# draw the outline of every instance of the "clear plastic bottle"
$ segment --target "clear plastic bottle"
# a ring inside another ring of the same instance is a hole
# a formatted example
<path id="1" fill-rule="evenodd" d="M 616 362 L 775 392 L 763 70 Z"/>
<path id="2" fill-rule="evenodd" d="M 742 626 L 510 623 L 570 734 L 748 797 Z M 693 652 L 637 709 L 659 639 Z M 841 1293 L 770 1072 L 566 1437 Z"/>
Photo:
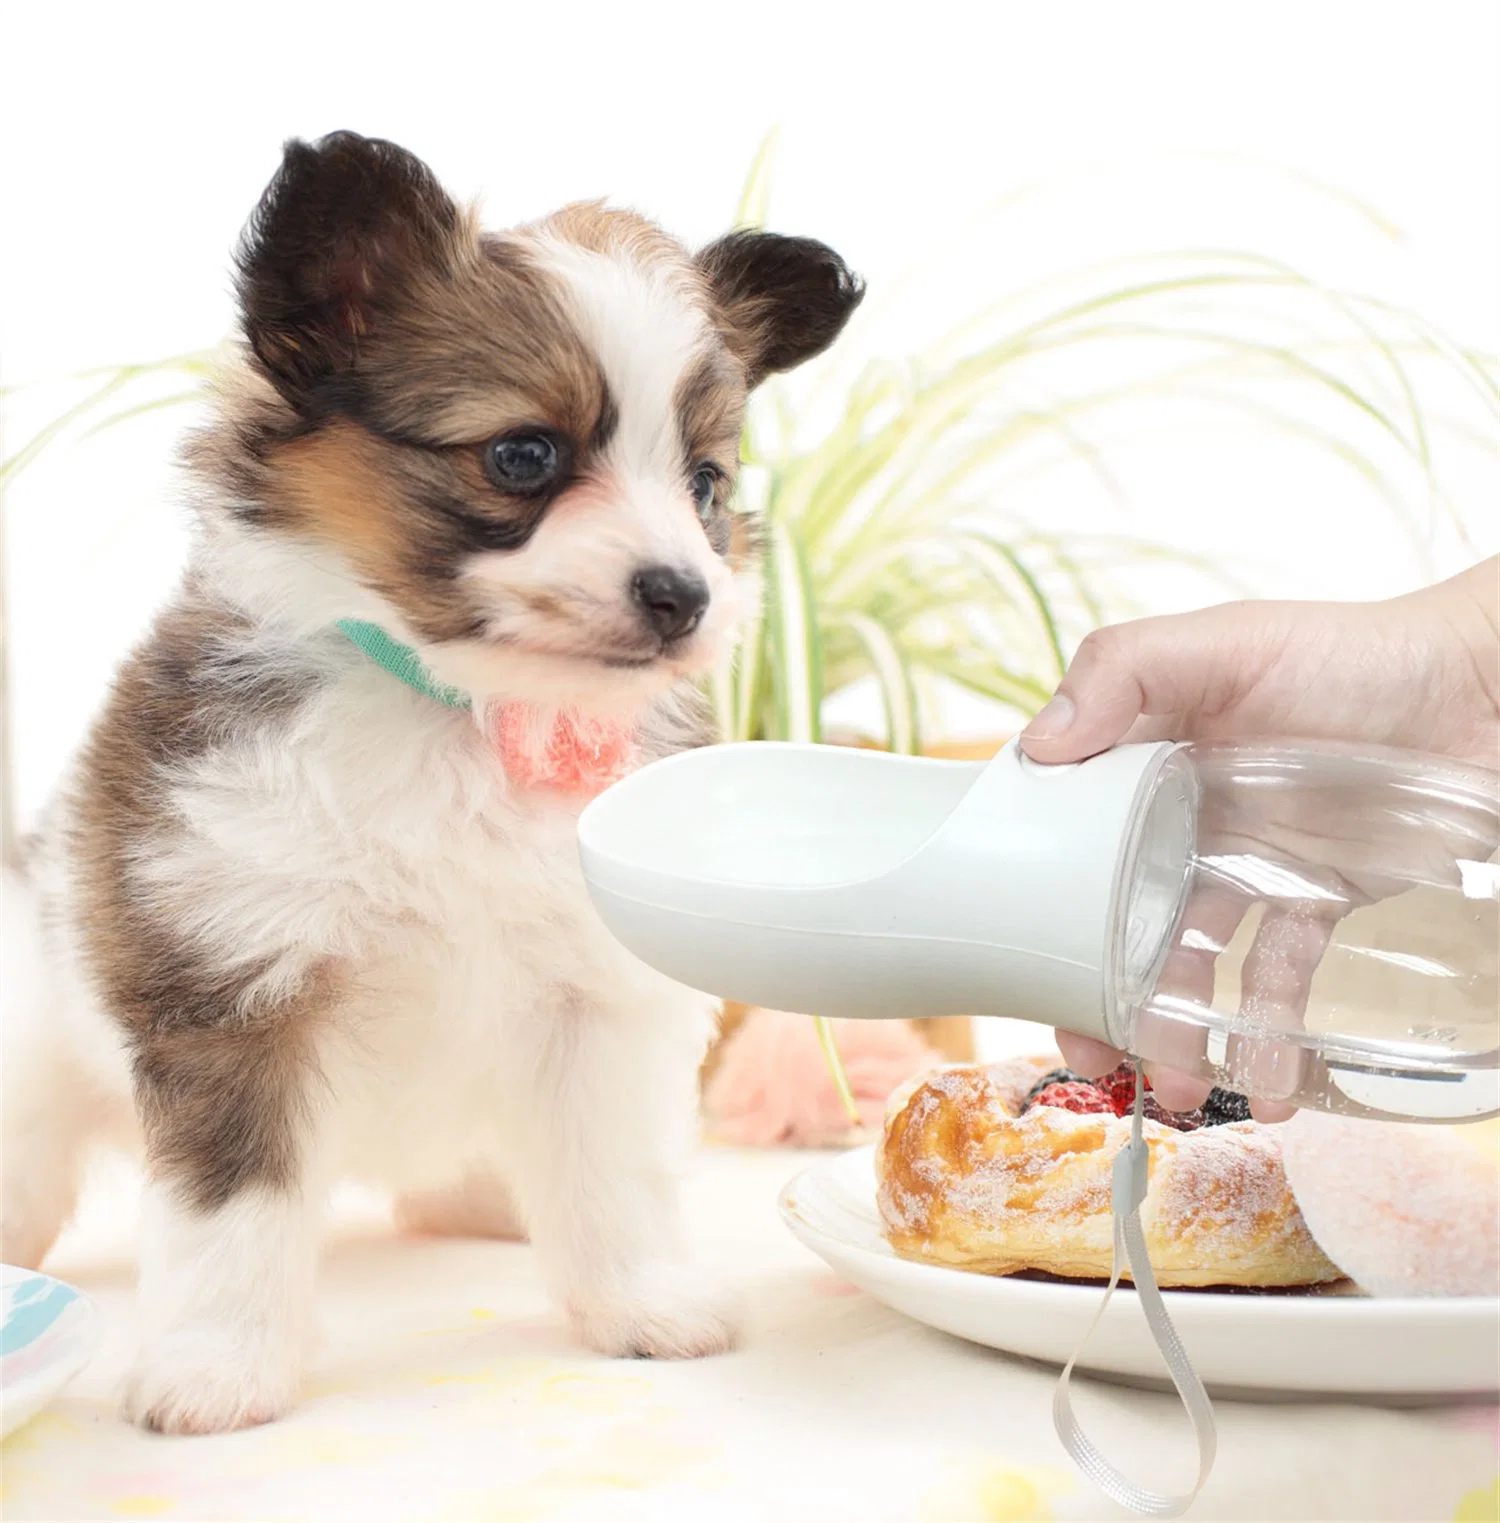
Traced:
<path id="1" fill-rule="evenodd" d="M 1267 745 L 1197 744 L 1172 749 L 1146 778 L 1120 858 L 1106 965 L 1105 1027 L 1114 1044 L 1230 1088 L 1333 1112 L 1455 1122 L 1500 1112 L 1500 775 L 1421 754 L 1291 741 Z"/>

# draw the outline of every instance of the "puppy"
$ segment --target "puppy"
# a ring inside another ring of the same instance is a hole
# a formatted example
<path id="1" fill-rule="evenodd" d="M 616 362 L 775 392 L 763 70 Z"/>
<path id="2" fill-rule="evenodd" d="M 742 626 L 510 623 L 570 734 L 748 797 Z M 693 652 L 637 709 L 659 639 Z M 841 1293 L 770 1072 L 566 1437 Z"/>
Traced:
<path id="1" fill-rule="evenodd" d="M 390 143 L 344 134 L 289 144 L 237 254 L 244 351 L 218 386 L 212 420 L 188 445 L 200 534 L 178 594 L 119 672 L 108 702 L 25 857 L 24 882 L 7 884 L 2 1251 L 7 1262 L 39 1264 L 71 1212 L 85 1150 L 98 1140 L 141 1145 L 148 1170 L 139 1279 L 143 1344 L 126 1386 L 128 1415 L 162 1432 L 209 1433 L 274 1419 L 296 1399 L 322 1211 L 331 1183 L 350 1177 L 389 1188 L 405 1225 L 427 1231 L 531 1237 L 553 1294 L 584 1342 L 606 1354 L 690 1357 L 725 1349 L 733 1334 L 724 1306 L 683 1261 L 675 1179 L 689 1152 L 712 1003 L 632 961 L 591 912 L 573 839 L 581 803 L 622 768 L 707 740 L 694 679 L 721 657 L 754 588 L 728 512 L 747 392 L 833 342 L 863 290 L 832 251 L 815 241 L 736 231 L 694 255 L 638 216 L 587 203 L 507 233 L 483 232 L 415 157 Z"/>

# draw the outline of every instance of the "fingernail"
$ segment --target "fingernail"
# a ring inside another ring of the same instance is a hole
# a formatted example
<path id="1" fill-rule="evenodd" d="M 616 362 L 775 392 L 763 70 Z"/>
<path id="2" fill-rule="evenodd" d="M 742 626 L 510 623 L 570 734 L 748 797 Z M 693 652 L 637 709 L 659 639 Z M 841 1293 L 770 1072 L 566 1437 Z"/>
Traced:
<path id="1" fill-rule="evenodd" d="M 1051 739 L 1059 737 L 1071 727 L 1076 717 L 1075 705 L 1067 695 L 1059 692 L 1041 709 L 1024 730 L 1024 735 L 1033 739 Z"/>
<path id="2" fill-rule="evenodd" d="M 1297 1108 L 1282 1101 L 1251 1099 L 1250 1106 L 1252 1119 L 1263 1124 L 1278 1124 L 1288 1120 L 1297 1113 Z"/>
<path id="3" fill-rule="evenodd" d="M 1235 1088 L 1255 1099 L 1271 1102 L 1288 1101 L 1301 1088 L 1304 1071 L 1304 1051 L 1290 1043 L 1278 1042 L 1271 1037 L 1236 1036 L 1231 1038 L 1225 1064 Z"/>

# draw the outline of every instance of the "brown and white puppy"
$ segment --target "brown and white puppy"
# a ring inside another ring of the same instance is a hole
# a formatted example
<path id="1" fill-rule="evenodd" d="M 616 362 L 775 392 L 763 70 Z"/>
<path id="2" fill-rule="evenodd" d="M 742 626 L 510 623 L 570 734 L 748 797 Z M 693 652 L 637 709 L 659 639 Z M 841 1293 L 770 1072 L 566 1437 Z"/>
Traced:
<path id="1" fill-rule="evenodd" d="M 474 719 L 511 700 L 627 723 L 646 758 L 704 739 L 690 680 L 719 657 L 752 593 L 727 512 L 747 391 L 828 346 L 859 301 L 862 288 L 832 251 L 814 241 L 737 231 L 694 256 L 640 217 L 587 204 L 502 235 L 483 232 L 408 152 L 344 132 L 292 145 L 246 230 L 238 267 L 246 351 L 220 387 L 214 419 L 189 447 L 202 531 L 179 594 L 120 672 L 108 704 L 28 854 L 26 884 L 7 884 L 3 1248 L 7 1262 L 39 1263 L 72 1210 L 83 1153 L 94 1140 L 141 1141 L 148 1169 L 140 1285 L 143 1343 L 128 1383 L 128 1412 L 166 1432 L 211 1432 L 275 1418 L 295 1400 L 325 1194 L 338 1178 L 368 1179 L 395 1192 L 403 1220 L 428 1229 L 531 1236 L 556 1297 L 588 1344 L 615 1355 L 699 1356 L 731 1341 L 725 1306 L 683 1263 L 674 1182 L 690 1145 L 710 1004 L 632 961 L 594 918 L 575 859 L 576 797 L 517 785 Z M 433 677 L 470 695 L 472 713 L 405 686 L 336 630 L 346 619 L 369 621 L 415 650 Z"/>

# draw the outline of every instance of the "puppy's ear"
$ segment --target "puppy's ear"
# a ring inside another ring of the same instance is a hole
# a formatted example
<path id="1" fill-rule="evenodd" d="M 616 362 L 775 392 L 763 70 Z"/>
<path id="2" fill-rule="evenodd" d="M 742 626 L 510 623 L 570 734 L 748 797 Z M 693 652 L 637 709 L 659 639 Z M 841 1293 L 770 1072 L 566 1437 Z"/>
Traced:
<path id="1" fill-rule="evenodd" d="M 378 323 L 382 311 L 425 277 L 441 276 L 457 267 L 463 245 L 464 219 L 423 162 L 395 144 L 340 131 L 311 144 L 293 139 L 285 145 L 283 161 L 246 226 L 237 254 L 237 288 L 246 338 L 271 380 L 293 405 L 302 405 L 319 381 L 353 366 L 363 337 Z"/>
<path id="2" fill-rule="evenodd" d="M 743 230 L 730 233 L 702 250 L 696 259 L 726 323 L 728 341 L 745 364 L 750 386 L 758 385 L 768 374 L 791 369 L 826 349 L 839 334 L 864 296 L 864 284 L 833 250 L 816 240 Z"/>

